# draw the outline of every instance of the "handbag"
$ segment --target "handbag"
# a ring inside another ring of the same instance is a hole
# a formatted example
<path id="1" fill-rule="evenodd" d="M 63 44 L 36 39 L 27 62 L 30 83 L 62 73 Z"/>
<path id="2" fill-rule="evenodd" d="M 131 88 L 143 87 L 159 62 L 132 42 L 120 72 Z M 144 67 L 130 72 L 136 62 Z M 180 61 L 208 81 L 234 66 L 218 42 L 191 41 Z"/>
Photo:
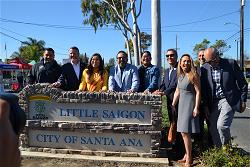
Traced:
<path id="1" fill-rule="evenodd" d="M 169 129 L 167 139 L 168 137 L 168 142 L 171 143 L 175 142 L 176 138 L 177 127 L 175 122 L 171 122 L 170 127 Z"/>

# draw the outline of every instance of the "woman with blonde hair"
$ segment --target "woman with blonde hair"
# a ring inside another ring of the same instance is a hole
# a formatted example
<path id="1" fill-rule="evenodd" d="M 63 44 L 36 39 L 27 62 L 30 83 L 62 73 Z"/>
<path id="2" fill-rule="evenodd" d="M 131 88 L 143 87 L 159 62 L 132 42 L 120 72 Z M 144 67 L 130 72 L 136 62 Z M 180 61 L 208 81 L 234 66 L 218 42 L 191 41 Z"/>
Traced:
<path id="1" fill-rule="evenodd" d="M 180 59 L 177 70 L 178 84 L 174 96 L 172 106 L 175 111 L 175 106 L 179 100 L 178 106 L 178 110 L 177 131 L 181 132 L 185 147 L 186 152 L 183 158 L 179 162 L 185 163 L 183 166 L 188 167 L 192 166 L 192 144 L 190 134 L 193 133 L 200 133 L 199 120 L 198 116 L 199 114 L 199 108 L 201 96 L 200 91 L 200 80 L 195 67 L 194 66 L 192 58 L 189 54 L 184 54 Z"/>
<path id="2" fill-rule="evenodd" d="M 81 83 L 80 83 L 78 91 L 88 91 L 92 92 L 97 91 L 107 91 L 108 85 L 108 73 L 104 68 L 104 63 L 102 58 L 100 54 L 98 53 L 94 53 L 96 54 L 93 54 L 86 69 L 83 71 L 82 76 Z"/>

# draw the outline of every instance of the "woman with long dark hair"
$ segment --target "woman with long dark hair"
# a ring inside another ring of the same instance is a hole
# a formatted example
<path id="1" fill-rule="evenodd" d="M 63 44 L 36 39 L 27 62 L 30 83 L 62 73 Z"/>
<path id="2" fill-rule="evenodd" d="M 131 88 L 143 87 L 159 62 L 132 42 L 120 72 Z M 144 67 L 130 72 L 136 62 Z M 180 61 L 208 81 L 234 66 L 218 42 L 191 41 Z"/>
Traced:
<path id="1" fill-rule="evenodd" d="M 178 110 L 177 131 L 182 133 L 181 134 L 184 142 L 186 153 L 183 158 L 179 162 L 185 163 L 184 167 L 191 167 L 192 163 L 192 144 L 190 134 L 193 133 L 200 133 L 199 120 L 198 116 L 199 114 L 199 108 L 201 96 L 200 91 L 200 80 L 193 63 L 192 57 L 188 54 L 184 54 L 180 59 L 178 66 L 177 72 L 178 82 L 174 97 L 172 104 L 173 111 L 175 110 L 175 106 L 179 100 L 178 106 Z"/>
<path id="2" fill-rule="evenodd" d="M 79 86 L 79 90 L 77 91 L 88 91 L 92 92 L 97 91 L 107 91 L 108 79 L 108 73 L 104 68 L 104 63 L 102 58 L 100 54 L 98 53 L 94 53 L 96 54 L 93 54 L 86 69 L 83 71 L 82 78 L 81 82 Z"/>

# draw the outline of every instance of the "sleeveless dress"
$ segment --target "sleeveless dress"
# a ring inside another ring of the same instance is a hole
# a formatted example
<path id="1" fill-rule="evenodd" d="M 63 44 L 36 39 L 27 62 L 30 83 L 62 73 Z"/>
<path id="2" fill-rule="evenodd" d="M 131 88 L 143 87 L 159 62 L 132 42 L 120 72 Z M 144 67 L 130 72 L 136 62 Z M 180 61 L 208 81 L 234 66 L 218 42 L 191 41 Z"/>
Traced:
<path id="1" fill-rule="evenodd" d="M 193 117 L 193 115 L 192 115 L 195 104 L 195 90 L 194 86 L 188 79 L 187 75 L 184 76 L 179 78 L 177 87 L 178 87 L 180 92 L 178 108 L 178 112 L 177 129 L 178 132 L 193 133 L 198 133 L 200 132 L 199 121 L 199 117 Z"/>

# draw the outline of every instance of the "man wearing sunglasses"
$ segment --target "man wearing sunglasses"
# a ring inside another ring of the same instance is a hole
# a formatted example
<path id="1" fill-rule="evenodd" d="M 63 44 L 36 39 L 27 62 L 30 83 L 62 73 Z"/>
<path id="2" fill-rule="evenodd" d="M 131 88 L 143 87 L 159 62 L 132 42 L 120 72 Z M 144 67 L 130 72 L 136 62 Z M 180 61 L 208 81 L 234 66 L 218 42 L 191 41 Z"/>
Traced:
<path id="1" fill-rule="evenodd" d="M 164 75 L 163 80 L 160 86 L 160 89 L 155 91 L 154 93 L 157 94 L 162 95 L 166 95 L 167 99 L 167 105 L 169 120 L 170 122 L 178 120 L 176 118 L 176 114 L 174 113 L 172 113 L 172 102 L 175 90 L 176 90 L 177 84 L 177 61 L 178 55 L 176 50 L 174 49 L 168 49 L 166 53 L 167 62 L 169 63 L 169 68 L 167 68 Z"/>
<path id="2" fill-rule="evenodd" d="M 233 120 L 234 115 L 235 111 L 244 112 L 246 105 L 248 87 L 242 71 L 240 69 L 236 61 L 231 59 L 227 59 L 221 58 L 219 52 L 214 48 L 209 48 L 205 50 L 204 55 L 206 62 L 201 68 L 201 77 L 202 99 L 203 103 L 206 114 L 210 122 L 210 132 L 212 136 L 213 143 L 216 147 L 220 147 L 223 145 L 230 144 L 230 137 L 231 139 L 230 131 L 230 127 Z"/>

